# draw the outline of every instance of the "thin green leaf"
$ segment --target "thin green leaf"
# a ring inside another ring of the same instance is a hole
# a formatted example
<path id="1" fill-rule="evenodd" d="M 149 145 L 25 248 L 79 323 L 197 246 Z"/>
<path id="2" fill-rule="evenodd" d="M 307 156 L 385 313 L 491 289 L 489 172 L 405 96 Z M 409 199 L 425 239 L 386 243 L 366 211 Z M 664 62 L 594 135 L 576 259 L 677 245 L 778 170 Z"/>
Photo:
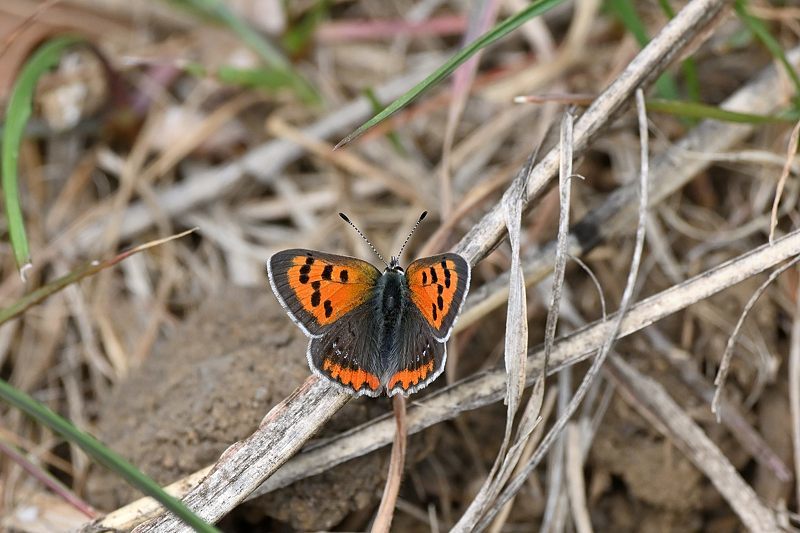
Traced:
<path id="1" fill-rule="evenodd" d="M 244 69 L 228 66 L 220 66 L 217 72 L 218 79 L 224 83 L 244 87 L 266 90 L 274 90 L 286 87 L 292 87 L 294 84 L 292 77 L 288 75 L 288 71 L 284 70 L 268 69 Z"/>
<path id="2" fill-rule="evenodd" d="M 668 0 L 659 0 L 658 3 L 664 13 L 671 19 L 675 17 L 675 12 Z"/>
<path id="3" fill-rule="evenodd" d="M 300 20 L 291 26 L 285 33 L 281 41 L 284 47 L 290 55 L 298 54 L 309 47 L 315 32 L 319 24 L 329 16 L 330 4 L 330 0 L 318 0 L 312 9 Z"/>
<path id="4" fill-rule="evenodd" d="M 693 101 L 700 101 L 700 84 L 697 66 L 693 58 L 689 57 L 683 61 L 681 66 L 685 82 L 686 94 L 689 99 Z"/>
<path id="5" fill-rule="evenodd" d="M 633 3 L 629 0 L 609 0 L 609 6 L 614 13 L 630 33 L 634 36 L 641 47 L 643 47 L 649 43 L 650 39 L 648 35 L 644 24 L 638 15 Z M 679 93 L 676 82 L 669 74 L 664 73 L 656 80 L 655 85 L 657 93 L 661 96 L 668 99 L 675 99 L 679 98 Z"/>
<path id="6" fill-rule="evenodd" d="M 797 72 L 788 60 L 781 46 L 761 20 L 749 14 L 743 0 L 737 0 L 735 3 L 735 9 L 737 14 L 740 18 L 765 46 L 776 59 L 782 63 L 787 73 L 795 86 L 795 104 L 800 106 L 800 77 Z"/>
<path id="7" fill-rule="evenodd" d="M 408 155 L 402 144 L 396 131 L 388 131 L 387 137 L 391 143 L 396 153 L 402 157 L 406 157 Z M 367 88 L 363 92 L 365 96 L 369 101 L 372 107 L 373 112 L 376 113 L 380 112 L 382 106 L 375 93 L 371 88 Z"/>
<path id="8" fill-rule="evenodd" d="M 709 105 L 699 103 L 674 100 L 652 99 L 647 101 L 648 111 L 667 113 L 679 116 L 700 119 L 711 119 L 728 122 L 754 124 L 773 124 L 796 123 L 800 114 L 796 112 L 791 112 L 780 115 L 759 115 L 732 111 Z"/>
<path id="9" fill-rule="evenodd" d="M 284 71 L 287 80 L 291 80 L 291 86 L 302 99 L 309 102 L 318 102 L 319 98 L 316 92 L 306 81 L 293 70 L 291 64 L 285 56 L 247 23 L 230 10 L 225 3 L 220 0 L 168 0 L 172 3 L 189 10 L 209 17 L 225 25 L 238 36 L 241 40 L 261 57 L 269 67 L 277 71 Z"/>
<path id="10" fill-rule="evenodd" d="M 682 69 L 686 86 L 686 93 L 690 101 L 699 101 L 700 97 L 699 78 L 695 61 L 691 57 L 687 57 L 681 64 Z M 668 0 L 659 0 L 659 4 L 665 14 L 671 19 L 675 17 L 675 12 Z"/>
<path id="11" fill-rule="evenodd" d="M 178 499 L 166 493 L 158 484 L 138 470 L 137 468 L 89 434 L 80 430 L 67 420 L 23 392 L 15 388 L 0 378 L 0 397 L 11 405 L 21 410 L 36 420 L 80 447 L 97 462 L 122 476 L 127 482 L 147 495 L 156 499 L 188 525 L 197 531 L 214 533 L 220 530 L 205 522 L 192 512 Z"/>
<path id="12" fill-rule="evenodd" d="M 379 113 L 363 124 L 337 144 L 335 148 L 339 148 L 355 139 L 374 126 L 400 110 L 427 90 L 444 79 L 479 50 L 488 46 L 510 33 L 529 20 L 553 8 L 565 0 L 539 0 L 533 2 L 530 6 L 498 24 L 461 50 L 425 79 L 390 104 Z"/>
<path id="13" fill-rule="evenodd" d="M 222 65 L 215 71 L 209 71 L 204 65 L 194 62 L 190 62 L 183 65 L 183 69 L 186 73 L 199 78 L 205 78 L 209 77 L 217 79 L 221 83 L 240 87 L 257 89 L 270 92 L 282 88 L 293 87 L 294 81 L 288 74 L 286 70 L 267 67 L 249 69 L 235 67 L 228 65 Z"/>
<path id="14" fill-rule="evenodd" d="M 84 42 L 82 38 L 68 35 L 55 38 L 40 46 L 24 64 L 13 86 L 6 110 L 6 116 L 2 139 L 2 180 L 5 208 L 11 243 L 18 269 L 22 275 L 30 262 L 30 254 L 25 229 L 18 188 L 18 159 L 20 147 L 26 126 L 32 112 L 33 95 L 38 81 L 41 75 L 57 65 L 63 52 L 69 47 Z"/>

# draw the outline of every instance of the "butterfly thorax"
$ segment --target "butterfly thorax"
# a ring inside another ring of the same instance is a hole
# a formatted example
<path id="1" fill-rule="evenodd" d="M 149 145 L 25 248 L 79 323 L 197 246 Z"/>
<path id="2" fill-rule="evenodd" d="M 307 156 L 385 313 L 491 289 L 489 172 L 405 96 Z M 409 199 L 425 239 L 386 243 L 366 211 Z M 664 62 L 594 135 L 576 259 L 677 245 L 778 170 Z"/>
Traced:
<path id="1" fill-rule="evenodd" d="M 405 294 L 408 290 L 408 283 L 402 270 L 399 266 L 395 269 L 389 267 L 377 281 L 377 296 L 376 301 L 382 354 L 388 354 L 392 348 L 392 344 L 396 338 L 396 332 L 399 327 L 409 299 Z"/>

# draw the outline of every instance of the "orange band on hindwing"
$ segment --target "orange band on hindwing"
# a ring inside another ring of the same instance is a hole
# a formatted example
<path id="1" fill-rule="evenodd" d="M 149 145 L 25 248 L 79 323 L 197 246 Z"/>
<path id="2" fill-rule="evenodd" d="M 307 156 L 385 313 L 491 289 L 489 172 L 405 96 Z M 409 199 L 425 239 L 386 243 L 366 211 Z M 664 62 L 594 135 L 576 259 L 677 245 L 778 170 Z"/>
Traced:
<path id="1" fill-rule="evenodd" d="M 329 373 L 330 377 L 338 381 L 342 384 L 351 387 L 356 391 L 361 390 L 365 385 L 373 391 L 378 390 L 381 385 L 378 377 L 362 369 L 345 368 L 333 362 L 329 359 L 325 359 L 322 366 L 322 370 Z"/>
<path id="2" fill-rule="evenodd" d="M 394 374 L 389 380 L 387 387 L 390 390 L 396 386 L 398 382 L 403 390 L 407 390 L 425 380 L 434 370 L 434 361 L 430 360 L 427 364 L 415 369 L 404 369 Z"/>

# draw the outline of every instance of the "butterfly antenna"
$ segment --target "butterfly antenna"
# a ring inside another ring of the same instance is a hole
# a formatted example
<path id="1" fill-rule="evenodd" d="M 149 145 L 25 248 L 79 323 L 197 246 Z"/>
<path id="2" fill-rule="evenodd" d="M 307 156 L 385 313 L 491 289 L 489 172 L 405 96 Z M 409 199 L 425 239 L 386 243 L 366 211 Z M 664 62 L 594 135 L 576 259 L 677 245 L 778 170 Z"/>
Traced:
<path id="1" fill-rule="evenodd" d="M 417 221 L 412 228 L 402 245 L 397 255 L 399 259 L 403 251 L 410 239 L 422 220 L 425 218 L 428 213 L 426 210 L 420 216 Z"/>
<path id="2" fill-rule="evenodd" d="M 374 246 L 361 231 L 354 224 L 345 214 L 340 212 L 339 216 L 353 228 L 365 241 L 369 245 L 372 250 L 387 267 L 388 268 L 389 266 L 381 255 Z"/>

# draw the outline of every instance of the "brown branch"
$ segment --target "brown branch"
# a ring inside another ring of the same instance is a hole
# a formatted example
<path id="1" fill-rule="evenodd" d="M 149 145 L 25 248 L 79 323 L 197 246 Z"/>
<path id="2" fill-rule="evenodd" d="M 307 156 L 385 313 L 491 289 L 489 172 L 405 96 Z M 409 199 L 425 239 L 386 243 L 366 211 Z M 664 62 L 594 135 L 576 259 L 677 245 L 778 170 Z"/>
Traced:
<path id="1" fill-rule="evenodd" d="M 397 501 L 405 463 L 407 442 L 406 401 L 404 397 L 398 394 L 393 397 L 393 406 L 396 424 L 396 429 L 387 479 L 380 505 L 371 529 L 371 533 L 389 533 L 394 511 Z"/>

